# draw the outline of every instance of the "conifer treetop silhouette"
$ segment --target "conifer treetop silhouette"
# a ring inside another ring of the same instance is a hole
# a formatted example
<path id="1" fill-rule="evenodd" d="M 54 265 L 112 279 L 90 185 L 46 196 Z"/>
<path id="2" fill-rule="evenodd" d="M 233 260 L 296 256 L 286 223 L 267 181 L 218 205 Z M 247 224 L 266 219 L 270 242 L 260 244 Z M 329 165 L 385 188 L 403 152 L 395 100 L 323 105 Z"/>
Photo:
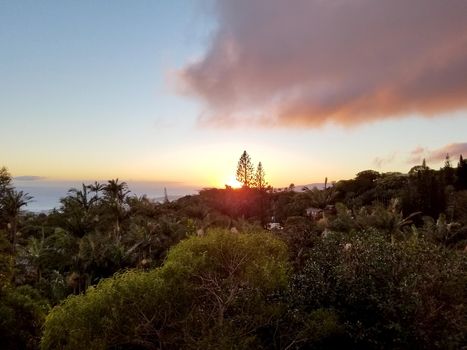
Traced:
<path id="1" fill-rule="evenodd" d="M 236 174 L 236 180 L 241 183 L 242 183 L 243 187 L 250 187 L 253 185 L 254 179 L 254 169 L 250 157 L 246 151 L 244 151 L 240 158 L 238 162 Z"/>

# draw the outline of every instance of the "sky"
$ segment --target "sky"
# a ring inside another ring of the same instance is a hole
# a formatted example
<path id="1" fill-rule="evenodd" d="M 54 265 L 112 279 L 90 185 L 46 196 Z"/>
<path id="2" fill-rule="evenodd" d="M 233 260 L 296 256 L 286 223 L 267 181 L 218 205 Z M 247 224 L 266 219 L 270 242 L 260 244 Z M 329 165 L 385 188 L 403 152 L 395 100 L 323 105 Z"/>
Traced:
<path id="1" fill-rule="evenodd" d="M 223 185 L 232 181 L 240 155 L 246 150 L 255 164 L 262 161 L 268 182 L 275 187 L 312 183 L 350 178 L 364 169 L 406 172 L 425 158 L 429 167 L 440 168 L 448 152 L 455 166 L 460 153 L 467 155 L 467 2 L 463 0 L 326 0 L 203 0 L 139 1 L 0 0 L 0 163 L 23 181 L 53 181 L 122 179 L 205 187 Z"/>

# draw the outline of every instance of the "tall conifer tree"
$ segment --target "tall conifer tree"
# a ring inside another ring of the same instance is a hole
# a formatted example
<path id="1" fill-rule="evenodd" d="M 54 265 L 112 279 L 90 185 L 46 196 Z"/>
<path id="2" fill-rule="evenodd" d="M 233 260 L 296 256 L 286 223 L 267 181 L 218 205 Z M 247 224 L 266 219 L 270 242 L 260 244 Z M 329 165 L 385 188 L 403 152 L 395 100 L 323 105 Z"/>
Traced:
<path id="1" fill-rule="evenodd" d="M 457 169 L 457 185 L 458 189 L 467 189 L 467 163 L 465 159 L 464 161 L 462 154 L 461 154 L 459 158 L 459 161 Z"/>
<path id="2" fill-rule="evenodd" d="M 261 162 L 259 162 L 257 168 L 255 175 L 255 187 L 256 187 L 261 190 L 267 187 L 267 183 L 265 179 L 265 172 Z"/>
<path id="3" fill-rule="evenodd" d="M 238 182 L 242 183 L 243 187 L 249 187 L 253 184 L 254 178 L 254 170 L 250 157 L 246 151 L 245 150 L 239 160 L 237 167 L 236 178 Z"/>

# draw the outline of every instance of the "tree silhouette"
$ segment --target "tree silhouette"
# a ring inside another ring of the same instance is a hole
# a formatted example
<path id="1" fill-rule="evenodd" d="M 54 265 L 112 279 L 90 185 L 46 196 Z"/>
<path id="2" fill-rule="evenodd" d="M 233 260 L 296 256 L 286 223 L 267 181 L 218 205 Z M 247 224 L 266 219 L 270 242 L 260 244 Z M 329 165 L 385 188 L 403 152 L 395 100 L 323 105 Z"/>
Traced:
<path id="1" fill-rule="evenodd" d="M 455 171 L 452 167 L 452 166 L 449 154 L 446 154 L 444 166 L 445 167 L 441 168 L 441 172 L 444 176 L 444 185 L 446 186 L 453 185 L 455 181 Z"/>
<path id="2" fill-rule="evenodd" d="M 255 175 L 254 180 L 255 187 L 261 190 L 267 187 L 268 184 L 267 183 L 265 179 L 265 172 L 261 162 L 259 162 L 257 168 Z"/>
<path id="3" fill-rule="evenodd" d="M 445 159 L 444 167 L 447 168 L 451 168 L 451 163 L 449 153 L 447 153 Z"/>
<path id="4" fill-rule="evenodd" d="M 115 181 L 114 179 L 108 181 L 107 185 L 105 185 L 103 189 L 104 193 L 104 196 L 110 201 L 117 204 L 122 205 L 125 199 L 130 192 L 128 189 L 128 186 L 126 182 L 120 182 L 119 184 L 119 180 L 118 177 Z"/>
<path id="5" fill-rule="evenodd" d="M 250 157 L 246 151 L 245 150 L 239 160 L 237 168 L 236 177 L 237 181 L 238 181 L 243 184 L 243 187 L 249 187 L 253 184 L 254 178 L 254 170 Z"/>
<path id="6" fill-rule="evenodd" d="M 2 167 L 1 169 L 0 167 L 0 197 L 5 194 L 6 190 L 10 188 L 11 186 L 11 176 L 6 167 Z"/>
<path id="7" fill-rule="evenodd" d="M 163 203 L 166 204 L 170 202 L 168 197 L 167 190 L 164 186 L 164 199 Z"/>
<path id="8" fill-rule="evenodd" d="M 126 198 L 130 192 L 128 189 L 128 186 L 126 182 L 119 183 L 118 177 L 116 180 L 109 180 L 107 184 L 103 187 L 104 196 L 111 210 L 113 211 L 115 219 L 115 223 L 114 232 L 118 240 L 120 238 L 121 222 L 124 216 L 124 203 Z"/>
<path id="9" fill-rule="evenodd" d="M 426 160 L 427 159 L 423 158 L 422 165 L 423 168 L 426 169 L 427 169 Z"/>
<path id="10" fill-rule="evenodd" d="M 94 184 L 91 184 L 86 187 L 90 190 L 90 191 L 94 193 L 94 197 L 96 201 L 99 200 L 99 193 L 101 193 L 104 189 L 105 185 L 98 183 L 100 182 L 95 181 Z"/>
<path id="11" fill-rule="evenodd" d="M 89 187 L 84 184 L 82 184 L 82 190 L 79 190 L 75 188 L 71 188 L 68 192 L 69 196 L 67 198 L 85 211 L 88 211 L 92 205 L 97 199 L 94 197 L 90 199 L 89 197 L 89 193 L 88 191 Z"/>
<path id="12" fill-rule="evenodd" d="M 79 237 L 81 237 L 92 230 L 93 224 L 93 219 L 92 210 L 97 200 L 97 196 L 90 197 L 90 192 L 89 187 L 82 183 L 82 189 L 72 188 L 68 191 L 68 195 L 60 200 L 62 205 L 61 209 L 66 216 L 66 220 L 64 221 L 64 225 L 68 231 Z"/>
<path id="13" fill-rule="evenodd" d="M 8 219 L 4 209 L 5 203 L 4 203 L 6 199 L 8 192 L 12 189 L 11 184 L 12 178 L 6 167 L 0 167 L 0 230 L 7 227 L 8 223 Z"/>
<path id="14" fill-rule="evenodd" d="M 31 201 L 33 197 L 28 194 L 22 191 L 18 191 L 10 189 L 6 191 L 6 194 L 2 200 L 1 206 L 2 212 L 8 223 L 9 235 L 9 239 L 12 245 L 12 251 L 14 254 L 16 247 L 16 241 L 17 231 L 19 220 L 19 216 L 21 212 L 21 208 L 26 205 Z"/>
<path id="15" fill-rule="evenodd" d="M 457 185 L 458 189 L 462 190 L 463 189 L 467 189 L 467 161 L 463 159 L 462 153 L 459 158 L 459 161 L 457 169 Z"/>

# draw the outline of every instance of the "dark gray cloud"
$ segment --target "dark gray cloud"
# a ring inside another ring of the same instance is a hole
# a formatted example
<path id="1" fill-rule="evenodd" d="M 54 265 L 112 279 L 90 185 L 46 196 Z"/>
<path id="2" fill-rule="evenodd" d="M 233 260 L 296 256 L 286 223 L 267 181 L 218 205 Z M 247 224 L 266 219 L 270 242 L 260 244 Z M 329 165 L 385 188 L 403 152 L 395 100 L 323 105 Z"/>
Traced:
<path id="1" fill-rule="evenodd" d="M 394 153 L 381 157 L 375 157 L 373 160 L 373 164 L 379 169 L 383 168 L 382 167 L 387 165 L 393 163 L 397 155 L 397 154 L 395 151 Z"/>
<path id="2" fill-rule="evenodd" d="M 267 126 L 295 126 L 316 127 L 328 122 L 350 125 L 415 113 L 430 117 L 446 112 L 467 108 L 467 1 L 463 0 L 282 0 L 216 0 L 215 7 L 219 25 L 208 50 L 200 60 L 183 68 L 179 73 L 184 91 L 200 98 L 206 103 L 206 110 L 199 120 L 204 124 L 224 126 L 239 123 L 256 123 Z"/>
<path id="3" fill-rule="evenodd" d="M 42 176 L 37 176 L 27 175 L 25 176 L 18 176 L 14 177 L 14 180 L 21 181 L 32 181 L 43 180 L 47 178 Z"/>

